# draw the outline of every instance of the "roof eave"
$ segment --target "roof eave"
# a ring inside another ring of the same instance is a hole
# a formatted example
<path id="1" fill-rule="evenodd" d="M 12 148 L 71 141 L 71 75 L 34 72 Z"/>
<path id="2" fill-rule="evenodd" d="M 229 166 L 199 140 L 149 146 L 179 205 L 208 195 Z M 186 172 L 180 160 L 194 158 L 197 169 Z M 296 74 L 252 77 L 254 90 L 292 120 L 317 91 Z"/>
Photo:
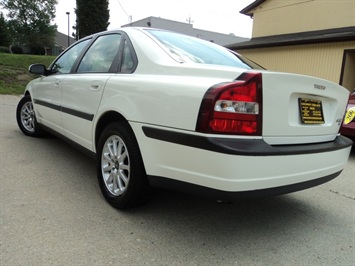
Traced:
<path id="1" fill-rule="evenodd" d="M 299 33 L 280 35 L 261 37 L 251 39 L 251 41 L 238 43 L 226 46 L 227 48 L 235 50 L 251 49 L 260 48 L 266 48 L 282 46 L 301 45 L 318 43 L 337 42 L 351 41 L 355 40 L 355 27 L 348 27 L 344 28 L 318 31 Z"/>
<path id="2" fill-rule="evenodd" d="M 256 0 L 256 1 L 252 3 L 240 11 L 240 13 L 251 17 L 253 16 L 253 12 L 251 12 L 252 10 L 256 8 L 260 5 L 266 1 L 267 0 Z"/>

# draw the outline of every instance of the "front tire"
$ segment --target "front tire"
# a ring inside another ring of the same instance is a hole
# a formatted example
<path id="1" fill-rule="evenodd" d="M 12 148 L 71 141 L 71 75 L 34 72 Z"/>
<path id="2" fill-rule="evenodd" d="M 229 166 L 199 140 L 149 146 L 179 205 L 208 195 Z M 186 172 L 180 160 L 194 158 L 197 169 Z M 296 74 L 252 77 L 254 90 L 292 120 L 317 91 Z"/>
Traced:
<path id="1" fill-rule="evenodd" d="M 145 169 L 138 145 L 133 133 L 128 124 L 123 122 L 121 123 L 115 122 L 107 126 L 103 131 L 99 139 L 97 150 L 97 172 L 100 188 L 106 200 L 114 207 L 118 209 L 123 209 L 133 207 L 144 203 L 150 199 L 151 189 L 147 180 Z"/>
<path id="2" fill-rule="evenodd" d="M 16 112 L 17 123 L 20 129 L 25 135 L 35 137 L 39 137 L 43 136 L 44 132 L 43 131 L 40 127 L 37 122 L 35 113 L 30 95 L 26 95 L 19 101 Z"/>

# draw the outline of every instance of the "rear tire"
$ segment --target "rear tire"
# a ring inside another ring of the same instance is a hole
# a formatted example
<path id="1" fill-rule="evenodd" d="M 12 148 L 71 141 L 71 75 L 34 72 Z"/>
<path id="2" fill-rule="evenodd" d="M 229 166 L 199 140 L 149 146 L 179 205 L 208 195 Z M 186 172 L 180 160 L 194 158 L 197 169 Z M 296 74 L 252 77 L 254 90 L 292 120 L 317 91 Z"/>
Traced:
<path id="1" fill-rule="evenodd" d="M 148 182 L 143 162 L 137 142 L 132 131 L 127 123 L 120 123 L 116 122 L 108 125 L 103 131 L 99 139 L 97 150 L 97 175 L 101 190 L 106 200 L 114 207 L 118 209 L 124 209 L 140 205 L 148 201 L 151 195 L 151 188 Z"/>
<path id="2" fill-rule="evenodd" d="M 19 101 L 16 112 L 17 123 L 20 129 L 25 135 L 33 137 L 40 137 L 44 135 L 44 132 L 40 127 L 37 122 L 36 117 L 31 98 L 29 95 L 26 95 Z"/>

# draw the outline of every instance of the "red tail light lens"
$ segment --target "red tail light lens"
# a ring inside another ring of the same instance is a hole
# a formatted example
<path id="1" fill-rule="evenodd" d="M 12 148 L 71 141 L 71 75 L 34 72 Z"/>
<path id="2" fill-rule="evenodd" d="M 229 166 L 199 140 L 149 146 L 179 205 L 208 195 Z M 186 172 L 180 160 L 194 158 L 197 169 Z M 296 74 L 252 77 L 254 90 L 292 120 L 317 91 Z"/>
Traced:
<path id="1" fill-rule="evenodd" d="M 262 122 L 261 116 L 262 90 L 262 78 L 261 73 L 244 73 L 235 82 L 218 84 L 214 86 L 207 91 L 201 104 L 199 115 L 196 127 L 196 131 L 205 133 L 224 134 L 252 135 L 261 136 Z"/>

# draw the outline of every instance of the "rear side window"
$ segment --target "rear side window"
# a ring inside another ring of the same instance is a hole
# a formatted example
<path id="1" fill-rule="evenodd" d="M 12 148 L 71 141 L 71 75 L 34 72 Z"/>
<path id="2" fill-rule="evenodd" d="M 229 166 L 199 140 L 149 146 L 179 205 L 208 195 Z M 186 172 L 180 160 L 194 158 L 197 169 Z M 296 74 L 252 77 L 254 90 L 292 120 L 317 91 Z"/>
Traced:
<path id="1" fill-rule="evenodd" d="M 215 44 L 207 41 L 192 37 L 172 32 L 159 30 L 150 30 L 146 30 L 157 39 L 167 50 L 174 59 L 180 62 L 186 63 L 189 62 L 203 64 L 210 64 L 228 66 L 232 66 L 247 69 L 260 69 L 261 67 L 248 60 L 243 60 L 243 58 L 221 46 Z"/>
<path id="2" fill-rule="evenodd" d="M 77 70 L 78 73 L 105 73 L 115 71 L 110 67 L 115 64 L 113 63 L 118 60 L 118 55 L 119 47 L 121 43 L 121 34 L 111 34 L 109 35 L 105 35 L 98 37 L 88 50 L 81 61 Z"/>
<path id="3" fill-rule="evenodd" d="M 136 59 L 135 54 L 132 48 L 127 40 L 124 41 L 124 46 L 122 55 L 121 64 L 121 68 L 120 72 L 123 73 L 131 73 L 135 70 L 136 64 Z"/>

